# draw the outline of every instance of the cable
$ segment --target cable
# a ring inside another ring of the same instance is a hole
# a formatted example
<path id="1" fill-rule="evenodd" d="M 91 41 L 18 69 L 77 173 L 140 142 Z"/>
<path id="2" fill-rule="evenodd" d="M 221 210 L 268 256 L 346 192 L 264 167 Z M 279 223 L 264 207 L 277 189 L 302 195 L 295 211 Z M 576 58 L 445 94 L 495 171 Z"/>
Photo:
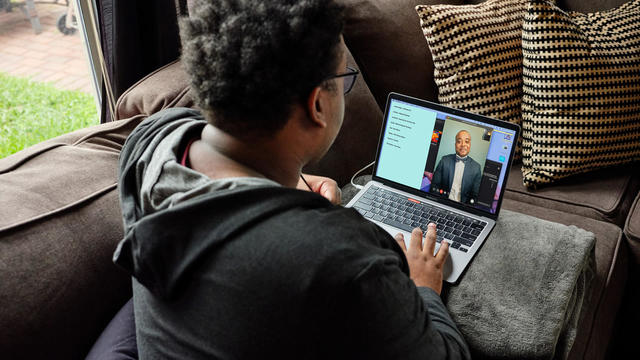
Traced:
<path id="1" fill-rule="evenodd" d="M 356 172 L 352 177 L 350 181 L 351 185 L 357 188 L 357 189 L 361 189 L 365 186 L 355 184 L 354 181 L 355 177 L 360 173 L 371 166 L 376 162 L 374 161 L 364 167 Z"/>
<path id="2" fill-rule="evenodd" d="M 309 189 L 312 193 L 313 191 L 313 189 L 312 188 L 301 173 L 300 176 L 300 177 Z"/>

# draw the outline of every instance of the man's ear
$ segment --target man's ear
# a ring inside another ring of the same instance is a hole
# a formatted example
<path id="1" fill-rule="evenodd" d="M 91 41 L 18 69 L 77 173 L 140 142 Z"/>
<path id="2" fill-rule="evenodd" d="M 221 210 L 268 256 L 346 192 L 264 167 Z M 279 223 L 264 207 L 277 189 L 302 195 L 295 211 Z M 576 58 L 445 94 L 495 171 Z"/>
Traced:
<path id="1" fill-rule="evenodd" d="M 320 86 L 318 86 L 313 89 L 308 98 L 307 103 L 307 110 L 309 117 L 313 124 L 325 128 L 327 125 L 326 116 L 327 118 L 328 105 L 326 101 L 326 91 Z"/>

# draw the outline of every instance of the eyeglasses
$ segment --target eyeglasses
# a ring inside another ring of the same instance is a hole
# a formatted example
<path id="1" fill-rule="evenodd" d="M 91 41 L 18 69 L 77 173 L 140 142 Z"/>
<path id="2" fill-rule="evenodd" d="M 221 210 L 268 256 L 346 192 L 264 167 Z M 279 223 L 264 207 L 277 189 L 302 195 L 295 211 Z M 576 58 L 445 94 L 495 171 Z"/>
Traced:
<path id="1" fill-rule="evenodd" d="M 326 80 L 329 80 L 337 78 L 344 77 L 344 94 L 346 94 L 350 92 L 354 85 L 356 80 L 359 73 L 359 71 L 355 69 L 348 66 L 347 67 L 347 71 L 346 73 L 334 75 L 327 78 Z"/>

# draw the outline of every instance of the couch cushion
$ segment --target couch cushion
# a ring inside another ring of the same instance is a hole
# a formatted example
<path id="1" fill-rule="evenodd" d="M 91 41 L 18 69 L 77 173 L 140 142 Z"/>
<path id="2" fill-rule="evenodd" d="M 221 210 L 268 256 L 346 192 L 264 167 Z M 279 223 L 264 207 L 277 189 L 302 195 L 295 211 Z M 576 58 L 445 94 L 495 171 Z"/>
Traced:
<path id="1" fill-rule="evenodd" d="M 8 359 L 65 358 L 71 359 L 84 357 L 95 339 L 116 311 L 130 295 L 130 278 L 111 262 L 113 252 L 122 235 L 122 223 L 116 186 L 119 151 L 127 135 L 138 122 L 139 117 L 126 121 L 114 122 L 85 129 L 49 140 L 0 160 L 0 301 L 0 323 L 8 326 L 0 326 L 0 353 Z"/>
<path id="2" fill-rule="evenodd" d="M 613 223 L 621 226 L 624 222 L 635 195 L 640 188 L 640 173 L 631 171 L 626 167 L 617 167 L 601 170 L 575 177 L 564 179 L 551 186 L 533 190 L 524 187 L 522 181 L 522 172 L 519 165 L 514 165 L 510 171 L 505 196 L 507 198 L 542 207 L 584 216 L 594 219 Z"/>
<path id="3" fill-rule="evenodd" d="M 523 179 L 526 186 L 533 187 L 554 182 L 562 178 L 602 168 L 640 160 L 640 0 L 631 1 L 613 10 L 586 14 L 564 11 L 545 0 L 531 0 L 524 21 L 522 38 L 523 56 Z"/>
<path id="4" fill-rule="evenodd" d="M 640 193 L 638 193 L 632 206 L 628 216 L 625 223 L 624 232 L 629 242 L 631 252 L 633 256 L 636 263 L 640 264 Z"/>

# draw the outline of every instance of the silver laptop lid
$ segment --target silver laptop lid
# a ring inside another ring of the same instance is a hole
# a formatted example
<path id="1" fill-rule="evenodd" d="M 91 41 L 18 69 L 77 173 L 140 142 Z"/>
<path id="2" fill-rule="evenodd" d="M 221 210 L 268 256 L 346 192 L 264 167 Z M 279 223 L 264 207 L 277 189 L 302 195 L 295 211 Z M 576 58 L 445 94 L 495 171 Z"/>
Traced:
<path id="1" fill-rule="evenodd" d="M 465 211 L 495 219 L 499 212 L 520 129 L 518 125 L 475 114 L 395 93 L 389 93 L 374 167 L 373 180 Z"/>

